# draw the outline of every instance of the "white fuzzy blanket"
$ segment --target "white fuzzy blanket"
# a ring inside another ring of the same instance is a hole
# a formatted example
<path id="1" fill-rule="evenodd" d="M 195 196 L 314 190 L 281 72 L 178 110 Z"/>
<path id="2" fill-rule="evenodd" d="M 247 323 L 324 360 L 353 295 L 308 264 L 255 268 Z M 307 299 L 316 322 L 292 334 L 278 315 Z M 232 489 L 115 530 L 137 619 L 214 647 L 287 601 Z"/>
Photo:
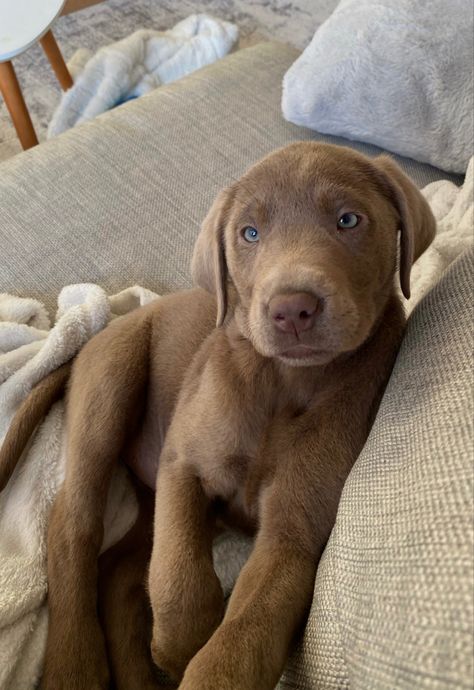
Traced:
<path id="1" fill-rule="evenodd" d="M 75 85 L 64 94 L 48 128 L 48 137 L 52 137 L 80 123 L 97 116 L 123 102 L 142 95 L 161 85 L 178 79 L 225 56 L 239 37 L 237 25 L 202 14 L 194 14 L 178 23 L 174 28 L 166 31 L 140 30 L 120 41 L 102 48 L 92 57 L 88 51 L 78 50 L 68 64 Z"/>
<path id="2" fill-rule="evenodd" d="M 7 487 L 0 496 L 0 690 L 32 690 L 40 676 L 47 629 L 46 582 L 46 532 L 50 508 L 64 472 L 64 404 L 58 401 L 53 407 L 27 448 Z M 88 340 L 111 320 L 158 297 L 153 292 L 135 286 L 109 298 L 97 285 L 81 284 L 63 288 L 58 300 L 58 311 L 53 328 L 43 306 L 36 300 L 0 294 L 0 443 L 5 435 L 15 411 L 34 385 L 46 375 L 74 356 Z M 438 232 L 434 243 L 413 268 L 412 297 L 407 307 L 410 311 L 437 280 L 445 268 L 472 242 L 474 204 L 473 199 L 474 163 L 471 159 L 464 187 L 459 189 L 450 182 L 443 181 L 430 184 L 424 191 L 438 221 Z M 106 519 L 104 547 L 119 539 L 133 522 L 136 512 L 135 500 L 124 469 L 117 470 L 110 493 Z M 249 543 L 232 537 L 219 543 L 215 556 L 217 568 L 227 593 L 248 553 Z"/>

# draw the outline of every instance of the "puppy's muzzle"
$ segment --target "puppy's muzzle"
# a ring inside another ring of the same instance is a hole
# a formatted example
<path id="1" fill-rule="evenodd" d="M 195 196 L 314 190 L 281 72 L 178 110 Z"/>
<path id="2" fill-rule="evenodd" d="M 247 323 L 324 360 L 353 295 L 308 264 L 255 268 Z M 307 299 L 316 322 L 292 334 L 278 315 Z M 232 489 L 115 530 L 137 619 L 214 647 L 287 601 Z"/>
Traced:
<path id="1" fill-rule="evenodd" d="M 293 333 L 298 337 L 301 333 L 312 329 L 322 308 L 322 300 L 314 294 L 307 292 L 295 292 L 293 293 L 278 294 L 271 299 L 269 303 L 269 315 L 272 320 L 274 326 L 279 330 L 285 333 Z"/>

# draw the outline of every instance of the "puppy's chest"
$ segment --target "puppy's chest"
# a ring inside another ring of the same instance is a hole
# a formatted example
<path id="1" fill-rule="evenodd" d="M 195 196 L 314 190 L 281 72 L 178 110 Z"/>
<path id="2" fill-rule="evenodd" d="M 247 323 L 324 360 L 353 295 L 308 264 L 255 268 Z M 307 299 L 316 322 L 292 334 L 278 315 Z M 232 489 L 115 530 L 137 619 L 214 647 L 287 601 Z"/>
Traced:
<path id="1" fill-rule="evenodd" d="M 200 455 L 201 459 L 199 472 L 202 484 L 208 496 L 218 500 L 223 510 L 223 515 L 229 522 L 252 528 L 258 517 L 258 499 L 262 483 L 270 482 L 276 467 L 277 458 L 268 450 L 272 445 L 272 440 L 281 421 L 281 408 L 278 393 L 274 392 L 272 398 L 257 395 L 254 399 L 248 399 L 225 414 L 223 409 L 219 433 L 210 433 L 206 440 L 204 453 Z"/>
<path id="2" fill-rule="evenodd" d="M 179 434 L 171 434 L 175 444 L 183 446 L 184 456 L 194 467 L 208 496 L 226 506 L 227 512 L 251 522 L 258 518 L 258 501 L 262 485 L 270 482 L 282 455 L 274 452 L 281 443 L 281 428 L 292 425 L 292 419 L 302 410 L 312 406 L 316 390 L 312 376 L 282 373 L 273 361 L 256 355 L 247 342 L 237 343 L 232 349 L 221 334 L 219 349 L 210 347 L 204 364 L 194 372 L 194 383 L 187 396 L 183 396 L 176 415 L 179 424 L 172 425 Z"/>

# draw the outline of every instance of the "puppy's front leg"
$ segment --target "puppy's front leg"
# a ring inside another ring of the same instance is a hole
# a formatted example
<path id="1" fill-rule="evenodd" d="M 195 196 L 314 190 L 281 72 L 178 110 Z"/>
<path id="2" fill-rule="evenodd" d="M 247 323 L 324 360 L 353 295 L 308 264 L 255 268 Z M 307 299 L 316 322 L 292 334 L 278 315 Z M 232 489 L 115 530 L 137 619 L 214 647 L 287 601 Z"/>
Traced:
<path id="1" fill-rule="evenodd" d="M 259 529 L 253 552 L 242 570 L 230 599 L 224 619 L 208 642 L 191 661 L 186 670 L 180 690 L 272 690 L 277 683 L 284 667 L 292 638 L 305 619 L 305 614 L 311 602 L 317 565 L 333 524 L 344 479 L 351 465 L 350 457 L 332 442 L 332 429 L 325 440 L 322 430 L 311 431 L 318 428 L 317 420 L 308 419 L 303 415 L 294 423 L 281 424 L 268 453 L 274 458 L 277 469 L 272 481 L 261 491 Z M 281 448 L 287 450 L 281 459 Z"/>
<path id="2" fill-rule="evenodd" d="M 213 522 L 210 515 L 210 502 L 204 492 L 199 478 L 191 467 L 183 464 L 181 458 L 170 461 L 165 447 L 160 460 L 156 498 L 154 539 L 149 578 L 149 590 L 153 613 L 153 628 L 152 655 L 156 664 L 175 678 L 181 678 L 187 663 L 209 638 L 221 620 L 224 606 L 222 589 L 213 567 L 212 554 Z"/>
<path id="3" fill-rule="evenodd" d="M 209 641 L 193 659 L 187 668 L 179 690 L 269 690 L 275 687 L 281 674 L 292 638 L 310 603 L 313 590 L 317 561 L 313 555 L 295 548 L 290 540 L 269 541 L 263 536 L 258 538 L 253 553 L 241 573 L 231 598 L 224 620 Z"/>

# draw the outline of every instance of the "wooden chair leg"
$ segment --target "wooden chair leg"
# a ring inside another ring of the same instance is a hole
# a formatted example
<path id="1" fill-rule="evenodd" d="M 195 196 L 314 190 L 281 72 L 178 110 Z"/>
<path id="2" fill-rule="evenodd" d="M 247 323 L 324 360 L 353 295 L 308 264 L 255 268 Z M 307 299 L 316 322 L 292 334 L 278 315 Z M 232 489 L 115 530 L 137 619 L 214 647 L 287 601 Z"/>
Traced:
<path id="1" fill-rule="evenodd" d="M 0 62 L 0 91 L 2 94 L 23 148 L 28 149 L 38 144 L 38 140 L 29 114 L 11 61 Z"/>
<path id="2" fill-rule="evenodd" d="M 51 30 L 49 30 L 40 40 L 43 49 L 54 71 L 63 90 L 67 90 L 73 85 L 73 81 Z"/>

